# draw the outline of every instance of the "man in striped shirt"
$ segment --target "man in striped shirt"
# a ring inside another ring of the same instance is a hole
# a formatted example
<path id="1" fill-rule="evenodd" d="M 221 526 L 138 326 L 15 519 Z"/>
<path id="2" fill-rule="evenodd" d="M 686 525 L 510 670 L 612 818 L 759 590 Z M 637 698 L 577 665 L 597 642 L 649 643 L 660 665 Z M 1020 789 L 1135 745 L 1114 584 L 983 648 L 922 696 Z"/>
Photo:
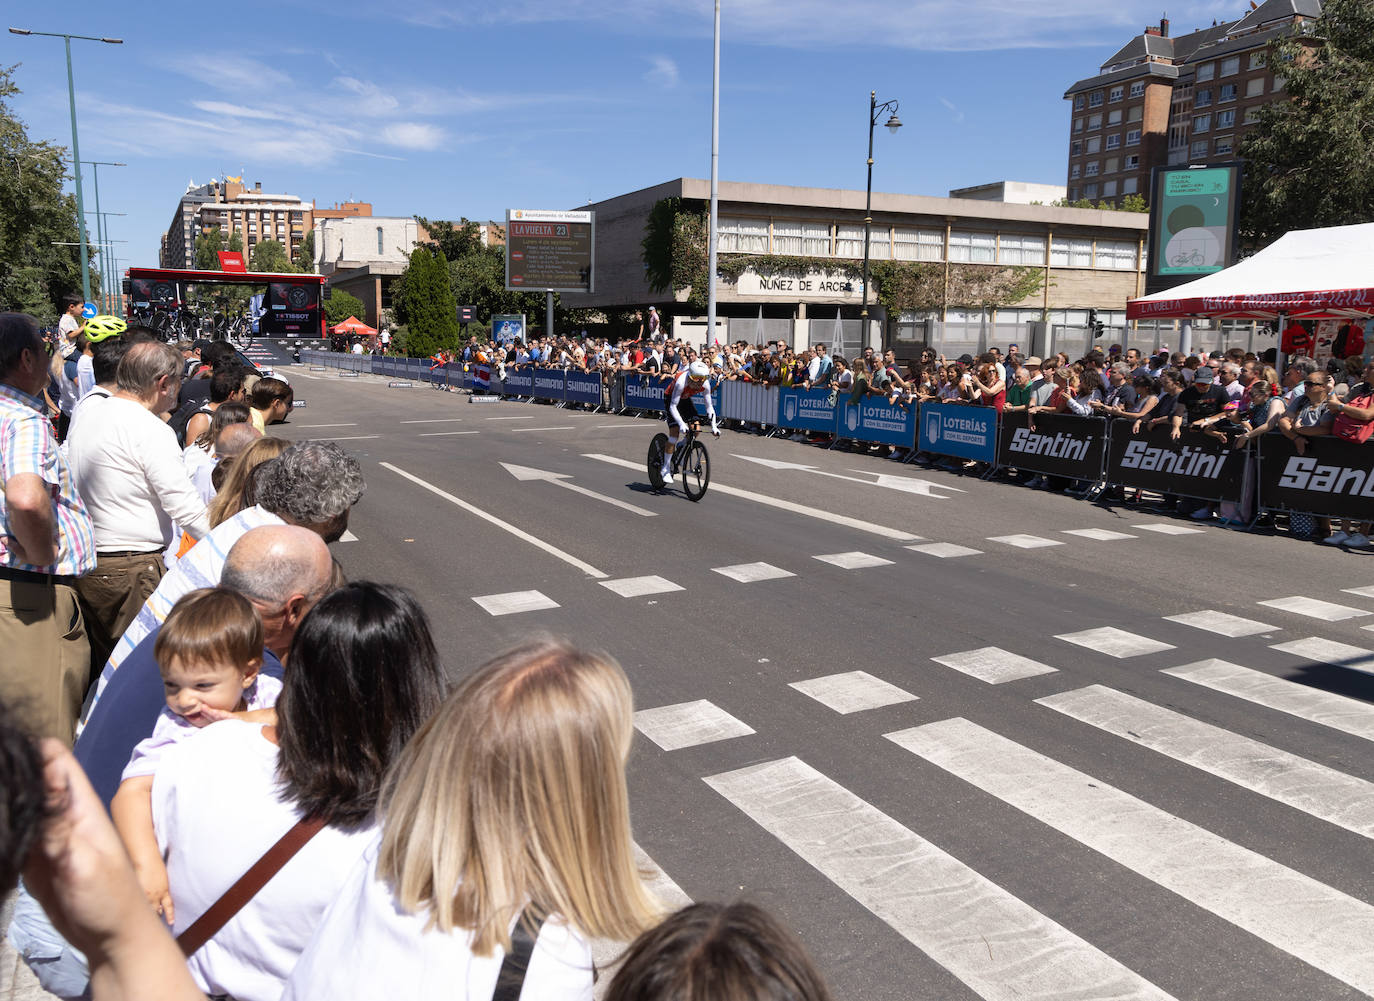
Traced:
<path id="1" fill-rule="evenodd" d="M 70 470 L 60 451 L 41 398 L 48 381 L 48 357 L 35 320 L 21 313 L 0 314 L 0 500 L 0 649 L 5 650 L 5 665 L 0 671 L 0 695 L 11 705 L 19 707 L 32 731 L 70 743 L 90 676 L 90 649 L 74 586 L 76 579 L 95 565 L 95 540 L 91 519 L 75 487 Z"/>

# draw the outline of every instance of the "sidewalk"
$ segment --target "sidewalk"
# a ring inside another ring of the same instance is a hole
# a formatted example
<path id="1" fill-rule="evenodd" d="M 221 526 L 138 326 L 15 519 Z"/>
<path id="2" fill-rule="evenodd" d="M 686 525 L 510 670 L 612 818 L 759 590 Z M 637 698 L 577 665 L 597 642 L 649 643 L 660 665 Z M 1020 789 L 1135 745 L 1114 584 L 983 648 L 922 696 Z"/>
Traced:
<path id="1" fill-rule="evenodd" d="M 12 917 L 14 896 L 10 895 L 0 909 L 0 927 L 6 931 L 0 943 L 0 1001 L 57 1001 L 56 996 L 48 993 L 42 989 L 17 952 L 8 941 L 8 928 Z"/>

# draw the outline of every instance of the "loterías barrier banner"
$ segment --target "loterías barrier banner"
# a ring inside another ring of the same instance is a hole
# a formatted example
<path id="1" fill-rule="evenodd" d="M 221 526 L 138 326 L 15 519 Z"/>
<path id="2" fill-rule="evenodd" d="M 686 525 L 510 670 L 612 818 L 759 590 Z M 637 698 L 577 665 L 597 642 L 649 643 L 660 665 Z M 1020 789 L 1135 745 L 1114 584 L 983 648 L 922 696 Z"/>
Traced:
<path id="1" fill-rule="evenodd" d="M 779 392 L 779 404 L 778 425 L 785 428 L 833 434 L 835 430 L 840 398 L 836 393 L 828 389 L 807 389 L 792 387 L 780 387 Z"/>
<path id="2" fill-rule="evenodd" d="M 1129 487 L 1216 501 L 1240 502 L 1242 496 L 1248 453 L 1201 432 L 1184 430 L 1178 440 L 1171 439 L 1169 426 L 1161 426 L 1132 435 L 1133 421 L 1119 420 L 1113 422 L 1108 454 L 1106 477 L 1109 482 Z"/>
<path id="3" fill-rule="evenodd" d="M 991 463 L 996 459 L 997 445 L 998 415 L 995 409 L 955 403 L 926 403 L 921 405 L 919 418 L 920 434 L 918 445 L 920 451 Z"/>
<path id="4" fill-rule="evenodd" d="M 1374 520 L 1374 443 L 1357 443 L 1327 436 L 1306 439 L 1304 454 L 1298 454 L 1294 443 L 1281 434 L 1267 434 L 1260 439 L 1260 468 L 1259 477 L 1260 507 L 1272 510 L 1285 510 L 1365 521 Z"/>
<path id="5" fill-rule="evenodd" d="M 1062 476 L 1078 480 L 1096 481 L 1102 474 L 1107 438 L 1107 424 L 1103 418 L 1044 413 L 1036 415 L 1033 428 L 1024 412 L 1003 414 L 1003 424 L 997 459 L 998 465 L 1054 476 Z"/>

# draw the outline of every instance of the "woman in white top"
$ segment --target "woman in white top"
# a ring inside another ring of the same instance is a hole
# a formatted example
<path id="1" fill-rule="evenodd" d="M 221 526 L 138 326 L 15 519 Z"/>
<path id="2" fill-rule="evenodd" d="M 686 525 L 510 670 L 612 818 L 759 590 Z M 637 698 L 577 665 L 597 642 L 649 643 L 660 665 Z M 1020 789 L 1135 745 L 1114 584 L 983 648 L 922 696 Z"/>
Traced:
<path id="1" fill-rule="evenodd" d="M 244 1001 L 277 1001 L 299 955 L 348 874 L 371 841 L 382 774 L 441 701 L 447 686 L 423 611 L 405 590 L 357 582 L 323 597 L 302 622 L 292 644 L 273 726 L 230 720 L 215 722 L 165 755 L 153 784 L 154 826 L 166 861 L 178 935 L 189 927 L 282 836 L 303 818 L 320 818 L 327 824 L 188 961 L 200 989 Z"/>
<path id="2" fill-rule="evenodd" d="M 589 939 L 631 940 L 655 919 L 655 906 L 644 889 L 634 865 L 624 768 L 634 728 L 629 683 L 614 660 L 547 639 L 517 648 L 487 663 L 460 685 L 404 752 L 382 793 L 382 835 L 351 875 L 292 974 L 282 1001 L 400 998 L 412 1001 L 489 1001 L 518 925 L 532 942 L 522 996 L 548 1001 L 591 1001 L 593 968 Z"/>

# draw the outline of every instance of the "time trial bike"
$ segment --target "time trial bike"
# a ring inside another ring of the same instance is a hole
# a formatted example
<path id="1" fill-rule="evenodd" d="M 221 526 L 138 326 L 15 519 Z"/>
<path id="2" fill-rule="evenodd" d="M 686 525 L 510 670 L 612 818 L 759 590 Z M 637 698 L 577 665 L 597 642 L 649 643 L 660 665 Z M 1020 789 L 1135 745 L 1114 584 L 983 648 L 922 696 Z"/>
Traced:
<path id="1" fill-rule="evenodd" d="M 709 454 L 704 443 L 698 440 L 699 423 L 694 421 L 690 424 L 686 433 L 682 435 L 672 455 L 671 469 L 675 476 L 681 475 L 685 493 L 690 500 L 697 502 L 704 496 L 710 481 L 710 465 Z M 669 439 L 667 433 L 659 433 L 651 441 L 648 452 L 647 469 L 650 481 L 656 490 L 663 490 L 666 484 L 661 474 L 665 452 Z"/>

